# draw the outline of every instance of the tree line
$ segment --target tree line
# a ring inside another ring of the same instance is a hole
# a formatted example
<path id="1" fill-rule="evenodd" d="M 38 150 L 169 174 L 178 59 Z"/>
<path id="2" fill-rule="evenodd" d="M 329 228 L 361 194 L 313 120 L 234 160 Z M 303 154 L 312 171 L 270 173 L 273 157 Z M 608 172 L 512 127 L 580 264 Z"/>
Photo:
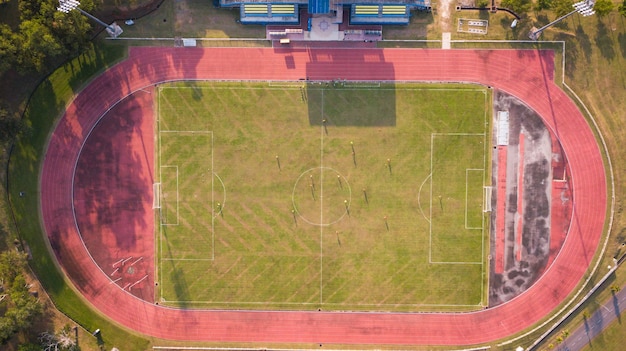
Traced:
<path id="1" fill-rule="evenodd" d="M 67 14 L 56 10 L 60 3 L 56 0 L 0 0 L 0 8 L 10 1 L 17 1 L 19 10 L 19 24 L 14 26 L 4 23 L 0 23 L 0 75 L 10 69 L 15 69 L 21 73 L 40 73 L 46 70 L 46 65 L 51 59 L 62 56 L 67 56 L 75 54 L 82 50 L 88 42 L 91 28 L 88 18 L 77 11 L 71 11 Z M 92 10 L 94 6 L 92 0 L 83 0 L 80 5 L 83 10 L 88 11 Z"/>
<path id="2" fill-rule="evenodd" d="M 509 9 L 521 15 L 531 10 L 537 11 L 546 10 L 552 10 L 558 18 L 574 10 L 573 4 L 581 0 L 531 0 L 501 0 L 501 6 Z M 609 14 L 614 8 L 613 0 L 596 0 L 594 9 L 599 17 L 603 17 Z M 624 0 L 624 4 L 620 5 L 619 9 L 622 14 L 625 14 L 626 12 L 622 12 L 626 4 L 626 0 Z"/>
<path id="3" fill-rule="evenodd" d="M 12 250 L 8 250 L 0 254 L 0 344 L 2 344 L 11 338 L 16 332 L 28 331 L 35 319 L 42 313 L 42 307 L 38 299 L 30 293 L 30 287 L 27 283 L 23 273 L 26 266 L 26 255 L 22 253 Z"/>
<path id="4" fill-rule="evenodd" d="M 10 71 L 14 71 L 20 76 L 42 76 L 51 70 L 51 64 L 80 53 L 89 42 L 92 28 L 88 18 L 77 11 L 63 13 L 57 10 L 59 4 L 58 0 L 0 0 L 0 12 L 5 13 L 4 21 L 0 22 L 0 81 Z M 0 150 L 12 141 L 16 135 L 25 129 L 17 111 L 13 111 L 8 105 L 4 97 L 0 97 Z M 84 10 L 90 12 L 94 7 L 93 0 L 82 0 L 80 7 Z M 17 13 L 12 14 L 14 18 L 7 18 L 9 14 L 15 12 L 15 4 L 17 4 Z"/>

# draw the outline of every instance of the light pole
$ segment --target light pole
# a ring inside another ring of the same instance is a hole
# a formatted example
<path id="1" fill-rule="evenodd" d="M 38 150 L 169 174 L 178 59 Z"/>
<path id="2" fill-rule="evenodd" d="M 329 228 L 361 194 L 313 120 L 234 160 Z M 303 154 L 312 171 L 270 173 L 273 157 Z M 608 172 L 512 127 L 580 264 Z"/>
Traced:
<path id="1" fill-rule="evenodd" d="M 537 40 L 543 31 L 549 27 L 561 21 L 575 13 L 579 13 L 584 16 L 592 16 L 595 12 L 593 9 L 596 0 L 584 0 L 573 4 L 574 10 L 567 14 L 553 21 L 538 29 L 533 27 L 528 37 L 532 40 Z"/>
<path id="2" fill-rule="evenodd" d="M 59 7 L 57 7 L 57 10 L 64 13 L 68 13 L 75 9 L 96 22 L 105 27 L 107 32 L 111 37 L 116 38 L 123 32 L 122 28 L 114 22 L 109 25 L 83 10 L 79 8 L 80 2 L 76 0 L 59 0 Z"/>

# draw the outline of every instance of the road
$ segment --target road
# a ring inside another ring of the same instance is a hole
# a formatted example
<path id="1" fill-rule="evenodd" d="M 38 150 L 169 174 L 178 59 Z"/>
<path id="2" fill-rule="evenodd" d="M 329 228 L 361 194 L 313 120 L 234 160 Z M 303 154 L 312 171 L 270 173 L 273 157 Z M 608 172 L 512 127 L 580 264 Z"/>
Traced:
<path id="1" fill-rule="evenodd" d="M 621 312 L 626 308 L 626 285 L 621 290 L 613 295 L 613 297 L 604 302 L 599 309 L 584 321 L 583 325 L 572 331 L 562 344 L 555 348 L 560 351 L 576 351 L 581 350 L 586 346 L 591 343 L 594 338 L 598 335 L 613 322 L 617 319 L 621 324 L 622 320 Z"/>

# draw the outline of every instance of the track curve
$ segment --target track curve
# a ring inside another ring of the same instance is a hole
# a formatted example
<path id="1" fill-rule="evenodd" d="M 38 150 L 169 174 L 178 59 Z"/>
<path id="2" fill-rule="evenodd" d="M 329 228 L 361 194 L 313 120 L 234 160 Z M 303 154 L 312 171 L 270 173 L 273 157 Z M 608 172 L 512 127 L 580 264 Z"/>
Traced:
<path id="1" fill-rule="evenodd" d="M 591 130 L 577 107 L 553 81 L 554 71 L 553 55 L 551 51 L 524 50 L 338 49 L 200 48 L 130 48 L 129 58 L 96 77 L 70 104 L 50 139 L 41 174 L 41 209 L 46 233 L 63 268 L 81 293 L 100 311 L 112 319 L 137 332 L 164 339 L 231 342 L 318 343 L 424 345 L 466 345 L 483 343 L 501 339 L 530 327 L 550 313 L 575 289 L 590 265 L 601 238 L 607 210 L 607 186 L 601 153 Z M 511 301 L 497 307 L 471 313 L 360 313 L 184 310 L 161 307 L 134 297 L 110 282 L 91 258 L 80 237 L 73 215 L 71 175 L 79 155 L 79 150 L 89 132 L 105 112 L 131 93 L 159 82 L 184 79 L 281 80 L 296 80 L 305 78 L 316 80 L 377 80 L 473 82 L 497 88 L 517 97 L 538 113 L 560 141 L 570 163 L 574 210 L 569 232 L 559 255 L 545 273 L 530 289 Z"/>

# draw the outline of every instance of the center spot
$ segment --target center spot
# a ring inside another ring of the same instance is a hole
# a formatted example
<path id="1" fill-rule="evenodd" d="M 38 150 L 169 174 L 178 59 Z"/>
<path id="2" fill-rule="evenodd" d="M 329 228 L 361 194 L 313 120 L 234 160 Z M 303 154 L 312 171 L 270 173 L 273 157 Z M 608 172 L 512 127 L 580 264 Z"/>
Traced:
<path id="1" fill-rule="evenodd" d="M 294 209 L 301 219 L 310 224 L 326 226 L 337 222 L 343 218 L 348 212 L 351 200 L 351 190 L 348 181 L 337 171 L 328 167 L 319 167 L 310 169 L 302 173 L 298 178 L 294 186 L 292 197 Z"/>

